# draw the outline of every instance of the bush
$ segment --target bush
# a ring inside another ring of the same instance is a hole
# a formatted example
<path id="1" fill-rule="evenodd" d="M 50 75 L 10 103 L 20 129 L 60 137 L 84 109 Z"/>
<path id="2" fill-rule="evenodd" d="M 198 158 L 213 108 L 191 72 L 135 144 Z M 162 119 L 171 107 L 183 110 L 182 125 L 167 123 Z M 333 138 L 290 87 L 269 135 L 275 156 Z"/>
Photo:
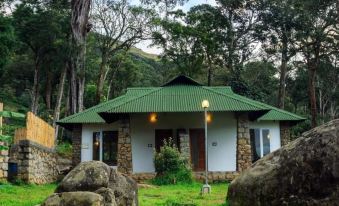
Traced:
<path id="1" fill-rule="evenodd" d="M 188 160 L 181 157 L 180 153 L 177 148 L 173 145 L 172 141 L 164 141 L 164 146 L 160 148 L 160 152 L 155 152 L 154 164 L 157 175 L 153 180 L 153 183 L 159 185 L 175 184 L 180 183 L 192 183 L 193 180 L 192 175 L 192 171 L 188 164 Z"/>
<path id="2" fill-rule="evenodd" d="M 71 158 L 72 156 L 72 144 L 68 142 L 59 142 L 57 146 L 56 145 L 56 150 L 59 155 L 66 158 Z"/>

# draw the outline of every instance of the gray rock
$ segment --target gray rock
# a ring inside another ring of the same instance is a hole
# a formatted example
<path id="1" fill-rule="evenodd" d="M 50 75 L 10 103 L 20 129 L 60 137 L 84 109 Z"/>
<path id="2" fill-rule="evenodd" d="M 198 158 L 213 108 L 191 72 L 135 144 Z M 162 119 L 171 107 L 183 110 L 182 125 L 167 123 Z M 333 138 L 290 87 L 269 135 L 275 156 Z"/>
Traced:
<path id="1" fill-rule="evenodd" d="M 67 201 L 67 206 L 77 205 L 82 206 L 83 202 L 87 201 L 87 205 L 114 206 L 138 206 L 138 192 L 137 183 L 131 178 L 120 173 L 115 169 L 111 168 L 103 162 L 93 161 L 81 163 L 77 166 L 64 178 L 56 189 L 56 193 L 50 196 L 42 205 L 45 206 L 64 206 Z M 88 195 L 89 194 L 95 194 L 98 196 L 93 195 L 89 196 L 90 199 L 82 199 L 79 197 Z M 101 198 L 99 202 L 98 195 Z M 71 201 L 73 197 L 74 201 Z"/>
<path id="2" fill-rule="evenodd" d="M 109 182 L 110 174 L 110 170 L 111 170 L 109 166 L 102 162 L 96 161 L 91 161 L 87 162 L 83 162 L 78 165 L 70 172 L 66 176 L 60 183 L 56 190 L 57 193 L 63 192 L 78 191 L 94 191 L 102 187 L 107 187 Z"/>
<path id="3" fill-rule="evenodd" d="M 133 179 L 129 177 L 119 173 L 117 170 L 112 168 L 108 186 L 113 191 L 115 196 L 115 200 L 118 206 L 133 206 L 138 205 L 138 188 L 137 184 Z"/>
<path id="4" fill-rule="evenodd" d="M 104 206 L 117 206 L 115 199 L 114 192 L 109 188 L 101 188 L 97 190 L 96 189 L 95 193 L 100 194 L 104 199 L 104 204 L 105 202 Z"/>
<path id="5" fill-rule="evenodd" d="M 85 192 L 81 191 L 83 192 L 71 192 L 57 193 L 50 196 L 41 206 L 107 206 L 105 205 L 104 204 L 104 200 L 102 196 L 98 194 L 91 192 Z"/>
<path id="6" fill-rule="evenodd" d="M 309 131 L 305 133 L 299 138 L 287 145 L 257 161 L 251 168 L 245 171 L 237 178 L 232 181 L 229 187 L 228 196 L 228 201 L 231 206 L 235 206 L 278 205 L 339 205 L 339 118 Z"/>

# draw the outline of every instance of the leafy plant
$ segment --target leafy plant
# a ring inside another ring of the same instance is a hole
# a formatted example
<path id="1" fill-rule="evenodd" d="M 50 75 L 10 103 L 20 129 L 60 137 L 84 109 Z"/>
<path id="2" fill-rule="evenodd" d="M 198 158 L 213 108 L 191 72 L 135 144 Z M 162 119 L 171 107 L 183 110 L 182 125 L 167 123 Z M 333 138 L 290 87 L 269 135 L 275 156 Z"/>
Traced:
<path id="1" fill-rule="evenodd" d="M 61 156 L 64 157 L 71 157 L 72 155 L 72 144 L 68 142 L 59 142 L 56 148 L 57 153 Z"/>
<path id="2" fill-rule="evenodd" d="M 191 169 L 188 164 L 188 160 L 181 157 L 179 150 L 174 145 L 171 140 L 167 141 L 164 141 L 164 146 L 160 148 L 160 151 L 155 153 L 154 163 L 157 174 L 153 181 L 154 184 L 161 185 L 173 184 L 182 183 L 192 183 L 193 179 L 192 177 L 192 173 Z"/>
<path id="3" fill-rule="evenodd" d="M 12 139 L 12 137 L 10 136 L 4 135 L 0 135 L 0 151 L 4 150 L 8 150 L 9 149 L 8 145 L 11 143 Z"/>

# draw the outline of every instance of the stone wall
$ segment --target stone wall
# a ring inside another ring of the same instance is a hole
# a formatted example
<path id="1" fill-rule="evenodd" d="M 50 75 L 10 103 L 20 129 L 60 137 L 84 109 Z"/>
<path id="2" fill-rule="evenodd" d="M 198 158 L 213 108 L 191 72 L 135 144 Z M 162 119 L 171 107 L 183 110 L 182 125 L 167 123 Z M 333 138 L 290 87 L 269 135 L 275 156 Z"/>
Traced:
<path id="1" fill-rule="evenodd" d="M 239 173 L 237 172 L 209 172 L 208 174 L 208 178 L 210 182 L 227 181 L 231 181 L 239 175 Z M 130 176 L 133 178 L 133 179 L 140 183 L 153 179 L 156 175 L 156 173 L 135 173 Z M 205 173 L 203 172 L 193 172 L 193 176 L 195 180 L 200 181 L 204 181 L 205 179 Z"/>
<path id="2" fill-rule="evenodd" d="M 8 154 L 8 150 L 4 150 L 0 151 L 0 181 L 3 181 L 7 179 L 8 173 L 8 161 L 9 159 Z M 0 145 L 5 145 L 5 143 L 4 142 L 0 142 Z"/>
<path id="3" fill-rule="evenodd" d="M 154 173 L 135 173 L 131 175 L 132 178 L 139 183 L 149 180 L 153 179 L 156 175 L 155 171 Z"/>
<path id="4" fill-rule="evenodd" d="M 34 142 L 27 140 L 21 140 L 17 145 L 17 152 L 16 161 L 18 170 L 18 174 L 17 178 L 22 180 L 27 183 L 43 184 L 55 182 L 57 179 L 58 174 L 57 167 L 57 156 L 54 150 L 43 146 Z"/>
<path id="5" fill-rule="evenodd" d="M 250 167 L 252 163 L 251 146 L 250 142 L 249 123 L 248 116 L 245 112 L 245 114 L 238 114 L 236 115 L 237 119 L 237 146 L 236 150 L 237 164 L 237 171 L 240 172 L 245 170 Z"/>
<path id="6" fill-rule="evenodd" d="M 282 122 L 281 120 L 280 125 L 280 134 L 281 146 L 283 146 L 289 143 L 291 139 L 290 138 L 290 126 L 288 122 Z"/>
<path id="7" fill-rule="evenodd" d="M 130 121 L 129 117 L 125 117 L 127 118 L 120 120 L 120 124 L 118 132 L 118 148 L 117 161 L 118 171 L 125 174 L 131 174 L 132 172 L 132 147 L 131 143 L 130 126 Z"/>
<path id="8" fill-rule="evenodd" d="M 226 181 L 230 182 L 231 181 L 239 175 L 239 173 L 237 172 L 208 172 L 208 180 L 211 182 Z M 203 172 L 193 172 L 193 174 L 194 178 L 198 181 L 204 181 L 205 179 L 205 173 Z"/>
<path id="9" fill-rule="evenodd" d="M 75 166 L 81 162 L 81 153 L 82 135 L 82 126 L 80 125 L 76 125 L 73 127 L 72 134 L 72 145 L 73 151 L 72 162 L 73 166 Z"/>

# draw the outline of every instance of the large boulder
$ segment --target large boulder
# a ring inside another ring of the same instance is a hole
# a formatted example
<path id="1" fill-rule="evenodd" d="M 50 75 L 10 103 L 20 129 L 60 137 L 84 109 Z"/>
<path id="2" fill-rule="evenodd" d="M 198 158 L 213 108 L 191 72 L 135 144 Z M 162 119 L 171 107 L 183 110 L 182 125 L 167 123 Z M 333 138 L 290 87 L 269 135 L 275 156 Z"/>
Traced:
<path id="1" fill-rule="evenodd" d="M 294 141 L 257 161 L 251 168 L 245 171 L 237 178 L 232 181 L 229 187 L 228 196 L 228 201 L 231 206 L 242 205 L 240 206 L 273 205 L 339 205 L 339 118 L 309 131 Z"/>
<path id="2" fill-rule="evenodd" d="M 138 206 L 138 200 L 137 196 L 138 192 L 137 183 L 131 178 L 120 173 L 115 169 L 110 167 L 103 162 L 95 161 L 90 161 L 88 162 L 82 162 L 77 166 L 61 181 L 54 194 L 47 198 L 42 205 L 45 206 L 62 206 L 66 205 L 69 206 L 76 205 L 83 206 L 81 205 L 96 206 Z"/>
<path id="3" fill-rule="evenodd" d="M 102 187 L 107 187 L 109 181 L 111 169 L 109 166 L 102 162 L 98 161 L 90 161 L 81 163 L 75 167 L 72 171 L 68 173 L 65 177 L 60 183 L 55 192 L 61 192 L 82 191 L 94 191 Z"/>
<path id="4" fill-rule="evenodd" d="M 44 206 L 100 206 L 104 205 L 104 201 L 102 196 L 98 194 L 91 192 L 63 192 L 65 193 L 54 194 L 47 198 L 43 204 L 41 205 Z"/>
<path id="5" fill-rule="evenodd" d="M 115 199 L 116 202 L 118 206 L 133 205 L 137 205 L 138 203 L 138 186 L 136 182 L 131 178 L 127 176 L 122 175 L 119 173 L 114 169 L 112 169 L 109 181 L 108 187 L 114 191 Z"/>

